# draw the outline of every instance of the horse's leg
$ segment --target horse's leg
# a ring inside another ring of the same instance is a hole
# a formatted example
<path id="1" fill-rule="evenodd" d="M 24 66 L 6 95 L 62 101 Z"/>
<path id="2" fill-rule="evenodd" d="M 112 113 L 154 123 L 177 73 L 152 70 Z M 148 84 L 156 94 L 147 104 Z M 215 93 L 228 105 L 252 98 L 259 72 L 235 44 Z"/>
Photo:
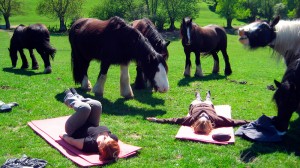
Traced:
<path id="1" fill-rule="evenodd" d="M 30 56 L 32 60 L 32 69 L 39 69 L 39 66 L 37 61 L 33 52 L 33 49 L 28 49 L 30 54 Z"/>
<path id="2" fill-rule="evenodd" d="M 121 96 L 122 96 L 127 99 L 133 98 L 134 96 L 132 89 L 130 85 L 130 79 L 129 70 L 128 68 L 129 64 L 127 65 L 121 65 L 120 68 L 121 72 L 120 73 L 120 90 Z"/>
<path id="3" fill-rule="evenodd" d="M 219 73 L 219 58 L 216 52 L 213 52 L 212 54 L 214 61 L 214 65 L 212 73 Z"/>
<path id="4" fill-rule="evenodd" d="M 228 55 L 226 49 L 222 49 L 224 50 L 221 50 L 225 63 L 225 73 L 224 71 L 225 75 L 231 75 L 232 73 L 231 67 L 230 64 Z"/>
<path id="5" fill-rule="evenodd" d="M 51 73 L 52 71 L 51 65 L 50 62 L 49 55 L 47 54 L 46 53 L 42 48 L 38 48 L 36 49 L 37 51 L 41 56 L 43 60 L 45 69 L 44 72 L 46 74 Z"/>
<path id="6" fill-rule="evenodd" d="M 190 77 L 191 65 L 190 55 L 191 53 L 189 50 L 185 49 L 184 50 L 186 56 L 185 67 L 184 76 Z"/>
<path id="7" fill-rule="evenodd" d="M 21 69 L 27 69 L 29 67 L 28 62 L 25 55 L 22 48 L 21 50 L 20 48 L 19 52 L 22 60 L 22 64 Z"/>
<path id="8" fill-rule="evenodd" d="M 195 75 L 193 76 L 199 77 L 203 77 L 203 74 L 201 66 L 200 56 L 200 52 L 195 52 L 195 58 L 196 56 L 195 60 L 196 68 Z"/>
<path id="9" fill-rule="evenodd" d="M 106 81 L 108 69 L 110 65 L 106 63 L 102 62 L 101 65 L 101 69 L 99 74 L 98 77 L 97 81 L 94 87 L 93 86 L 93 91 L 97 97 L 98 96 L 103 97 L 104 90 L 104 86 Z"/>
<path id="10" fill-rule="evenodd" d="M 144 75 L 141 67 L 140 63 L 137 63 L 136 70 L 137 73 L 135 81 L 135 89 L 142 89 L 146 88 L 145 83 Z"/>

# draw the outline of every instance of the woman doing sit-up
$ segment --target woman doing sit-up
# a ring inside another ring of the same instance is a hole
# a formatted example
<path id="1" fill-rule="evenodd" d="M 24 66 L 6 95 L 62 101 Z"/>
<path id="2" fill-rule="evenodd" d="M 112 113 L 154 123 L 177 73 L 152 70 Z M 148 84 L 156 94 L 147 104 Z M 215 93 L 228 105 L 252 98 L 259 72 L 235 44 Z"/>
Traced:
<path id="1" fill-rule="evenodd" d="M 190 106 L 189 109 L 189 115 L 185 117 L 178 118 L 160 119 L 159 119 L 152 117 L 146 119 L 153 122 L 162 123 L 178 124 L 186 126 L 191 126 L 193 129 L 195 133 L 202 134 L 209 134 L 212 130 L 212 129 L 220 127 L 227 127 L 243 125 L 249 122 L 245 120 L 236 120 L 217 115 L 210 97 L 210 91 L 208 91 L 206 95 L 206 100 L 202 101 L 199 93 L 197 91 L 196 94 L 196 99 L 192 101 Z"/>
<path id="2" fill-rule="evenodd" d="M 108 160 L 117 159 L 120 152 L 120 149 L 117 136 L 111 133 L 109 129 L 105 126 L 99 126 L 100 117 L 102 110 L 102 106 L 100 102 L 89 98 L 85 98 L 78 94 L 75 89 L 71 88 L 66 90 L 65 93 L 64 103 L 69 107 L 74 109 L 75 113 L 68 118 L 65 125 L 65 130 L 67 134 L 60 135 L 61 138 L 71 145 L 85 152 L 90 153 L 96 153 L 100 154 L 100 160 Z"/>

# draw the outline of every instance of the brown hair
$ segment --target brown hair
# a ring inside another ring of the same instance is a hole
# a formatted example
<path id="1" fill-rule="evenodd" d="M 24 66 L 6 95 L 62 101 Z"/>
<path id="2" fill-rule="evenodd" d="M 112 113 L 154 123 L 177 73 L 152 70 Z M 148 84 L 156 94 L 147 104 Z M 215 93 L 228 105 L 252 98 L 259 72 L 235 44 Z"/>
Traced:
<path id="1" fill-rule="evenodd" d="M 210 120 L 205 120 L 199 119 L 195 121 L 191 127 L 192 127 L 195 133 L 200 134 L 206 134 L 206 135 L 210 133 L 211 132 L 213 128 L 212 124 Z"/>
<path id="2" fill-rule="evenodd" d="M 120 148 L 118 142 L 112 139 L 113 140 L 110 140 L 106 143 L 100 143 L 102 144 L 98 146 L 98 149 L 100 153 L 100 160 L 110 160 L 114 159 L 115 160 L 117 159 L 120 152 Z"/>

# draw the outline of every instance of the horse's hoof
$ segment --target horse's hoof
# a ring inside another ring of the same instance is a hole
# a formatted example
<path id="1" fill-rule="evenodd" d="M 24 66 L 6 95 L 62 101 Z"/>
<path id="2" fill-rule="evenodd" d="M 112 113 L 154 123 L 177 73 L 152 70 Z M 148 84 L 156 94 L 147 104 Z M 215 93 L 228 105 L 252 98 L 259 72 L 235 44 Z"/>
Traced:
<path id="1" fill-rule="evenodd" d="M 94 93 L 95 95 L 95 97 L 103 98 L 103 93 Z"/>
<path id="2" fill-rule="evenodd" d="M 126 96 L 122 96 L 126 99 L 133 99 L 134 97 L 134 95 L 128 95 Z"/>
<path id="3" fill-rule="evenodd" d="M 45 74 L 50 74 L 52 72 L 52 68 L 51 67 L 47 67 L 44 71 Z"/>
<path id="4" fill-rule="evenodd" d="M 32 66 L 33 71 L 34 70 L 38 70 L 39 68 L 39 66 Z"/>
<path id="5" fill-rule="evenodd" d="M 28 66 L 24 65 L 23 65 L 22 64 L 21 69 L 26 69 L 30 66 L 26 65 Z"/>
<path id="6" fill-rule="evenodd" d="M 186 77 L 190 77 L 190 74 L 186 73 L 182 74 Z"/>
<path id="7" fill-rule="evenodd" d="M 229 70 L 225 70 L 225 75 L 228 76 L 232 74 L 232 70 L 230 68 Z"/>
<path id="8" fill-rule="evenodd" d="M 204 77 L 203 73 L 202 72 L 200 73 L 196 73 L 195 72 L 194 77 Z"/>

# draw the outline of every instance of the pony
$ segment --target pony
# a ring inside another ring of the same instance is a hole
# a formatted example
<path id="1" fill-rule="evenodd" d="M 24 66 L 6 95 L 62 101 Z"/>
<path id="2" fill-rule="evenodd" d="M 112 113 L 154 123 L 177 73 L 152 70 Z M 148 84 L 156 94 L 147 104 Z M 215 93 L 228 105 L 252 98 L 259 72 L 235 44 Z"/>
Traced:
<path id="1" fill-rule="evenodd" d="M 133 98 L 133 93 L 130 84 L 130 79 L 128 70 L 130 61 L 140 62 L 145 77 L 149 80 L 155 91 L 163 92 L 167 92 L 169 88 L 169 84 L 167 76 L 168 67 L 163 56 L 155 51 L 147 39 L 140 32 L 129 25 L 121 18 L 116 16 L 106 20 L 101 20 L 89 18 L 83 18 L 76 21 L 71 27 L 69 34 L 69 41 L 71 45 L 71 54 L 73 78 L 76 83 L 81 83 L 82 88 L 89 91 L 92 90 L 96 96 L 103 96 L 104 90 L 104 85 L 107 77 L 107 73 L 111 64 L 120 65 L 121 72 L 120 79 L 120 88 L 121 96 L 128 98 Z M 101 61 L 101 68 L 95 85 L 93 88 L 88 78 L 87 71 L 91 60 L 93 59 Z"/>
<path id="2" fill-rule="evenodd" d="M 17 63 L 18 57 L 17 53 L 18 51 L 20 55 L 22 60 L 22 64 L 21 69 L 26 69 L 29 67 L 28 62 L 24 53 L 23 50 L 25 48 L 29 50 L 30 56 L 32 60 L 32 69 L 39 69 L 39 66 L 37 61 L 33 52 L 33 48 L 34 49 L 39 53 L 43 60 L 45 68 L 44 73 L 51 73 L 52 71 L 50 60 L 50 56 L 53 60 L 56 52 L 56 49 L 51 46 L 50 43 L 50 34 L 46 26 L 42 24 L 35 24 L 28 26 L 27 27 L 21 24 L 21 25 L 17 26 L 14 32 L 10 42 L 10 48 L 8 48 L 9 51 L 12 64 L 12 67 L 15 68 Z"/>
<path id="3" fill-rule="evenodd" d="M 167 48 L 167 47 L 170 43 L 170 41 L 166 41 L 157 30 L 154 24 L 147 18 L 142 18 L 144 19 L 134 20 L 131 24 L 133 27 L 141 32 L 143 36 L 147 38 L 152 46 L 155 50 L 157 52 L 161 54 L 165 60 L 167 60 L 169 56 L 169 54 Z M 146 83 L 144 77 L 141 65 L 142 64 L 138 62 L 137 64 L 136 71 L 137 73 L 135 81 L 135 89 L 143 89 L 146 87 L 145 84 Z"/>
<path id="4" fill-rule="evenodd" d="M 188 17 L 184 17 L 180 27 L 180 31 L 182 39 L 182 43 L 186 57 L 184 76 L 190 76 L 191 66 L 190 55 L 191 51 L 195 53 L 196 60 L 195 61 L 196 65 L 196 69 L 195 76 L 202 77 L 203 75 L 201 66 L 200 61 L 200 53 L 207 55 L 212 55 L 214 60 L 214 65 L 212 73 L 219 73 L 219 59 L 217 53 L 221 50 L 225 63 L 225 75 L 229 75 L 233 73 L 232 72 L 227 51 L 227 36 L 224 28 L 220 27 L 216 25 L 210 25 L 203 27 L 198 26 L 197 24 L 193 23 L 192 18 Z"/>
<path id="5" fill-rule="evenodd" d="M 252 49 L 269 46 L 274 52 L 273 53 L 279 59 L 283 58 L 285 62 L 287 68 L 281 82 L 274 80 L 274 82 L 277 87 L 273 97 L 277 107 L 277 115 L 274 119 L 274 124 L 278 131 L 286 131 L 288 128 L 289 121 L 293 113 L 297 108 L 300 101 L 300 89 L 299 91 L 300 83 L 299 79 L 300 71 L 299 65 L 300 51 L 300 20 L 280 20 L 280 16 L 276 16 L 270 23 L 258 20 L 243 27 L 239 28 L 238 33 L 240 37 L 239 40 L 242 44 Z"/>
<path id="6" fill-rule="evenodd" d="M 275 102 L 277 106 L 278 113 L 277 114 L 273 119 L 274 124 L 277 130 L 283 133 L 288 129 L 290 119 L 294 111 L 296 111 L 300 114 L 298 110 L 297 110 L 299 106 L 300 100 L 300 78 L 299 80 L 300 72 L 300 59 L 298 59 L 291 63 L 290 63 L 283 77 L 281 83 L 274 79 L 274 82 L 277 87 L 277 89 L 274 94 L 273 99 Z"/>

